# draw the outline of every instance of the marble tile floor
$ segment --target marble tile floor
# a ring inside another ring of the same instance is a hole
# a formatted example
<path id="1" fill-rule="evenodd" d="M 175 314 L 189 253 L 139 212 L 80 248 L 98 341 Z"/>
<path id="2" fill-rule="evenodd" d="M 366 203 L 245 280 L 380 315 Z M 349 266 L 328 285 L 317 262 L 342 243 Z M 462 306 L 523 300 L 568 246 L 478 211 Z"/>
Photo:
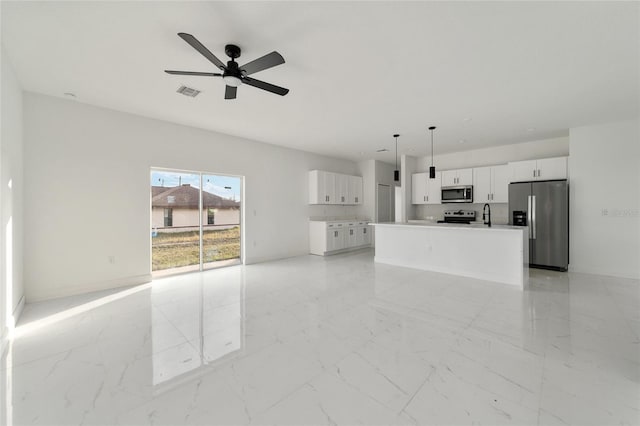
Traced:
<path id="1" fill-rule="evenodd" d="M 424 425 L 428 424 L 599 425 L 640 425 L 640 285 L 638 281 L 582 274 L 531 270 L 531 283 L 524 292 L 506 285 L 373 263 L 373 252 L 367 251 L 324 258 L 309 256 L 159 279 L 151 284 L 27 305 L 1 364 L 0 423 L 10 425 L 68 425 L 79 424 L 132 425 L 160 424 L 281 425 Z"/>

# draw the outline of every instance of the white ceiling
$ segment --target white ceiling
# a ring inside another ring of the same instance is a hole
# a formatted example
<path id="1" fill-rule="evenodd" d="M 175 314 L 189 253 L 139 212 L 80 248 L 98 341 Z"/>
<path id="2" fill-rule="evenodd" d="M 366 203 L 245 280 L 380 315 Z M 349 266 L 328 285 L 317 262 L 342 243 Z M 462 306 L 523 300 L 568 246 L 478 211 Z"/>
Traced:
<path id="1" fill-rule="evenodd" d="M 231 134 L 265 142 L 350 159 L 375 158 L 392 162 L 394 153 L 376 154 L 377 148 L 394 148 L 392 133 L 400 133 L 400 151 L 422 156 L 427 153 L 428 125 L 438 125 L 435 135 L 436 154 L 566 135 L 569 128 L 639 115 L 639 2 L 165 2 L 2 2 L 2 42 L 25 90 L 61 97 L 66 92 L 73 92 L 81 102 Z M 179 31 L 191 33 L 225 62 L 224 45 L 233 41 L 242 48 L 241 65 L 275 49 L 285 57 L 286 64 L 253 75 L 259 79 L 291 89 L 285 98 L 246 86 L 238 88 L 238 100 L 224 100 L 224 83 L 217 78 L 168 76 L 163 69 L 217 72 L 212 65 L 176 35 Z M 182 83 L 203 91 L 197 98 L 188 98 L 175 92 Z"/>

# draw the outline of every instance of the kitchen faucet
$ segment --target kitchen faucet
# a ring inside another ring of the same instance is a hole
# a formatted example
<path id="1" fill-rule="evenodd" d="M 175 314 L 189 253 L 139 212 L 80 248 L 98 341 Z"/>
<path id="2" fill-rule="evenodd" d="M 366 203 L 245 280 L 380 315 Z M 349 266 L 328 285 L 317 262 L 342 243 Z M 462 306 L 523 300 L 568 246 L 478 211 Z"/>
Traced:
<path id="1" fill-rule="evenodd" d="M 491 227 L 491 212 L 490 205 L 487 203 L 485 203 L 483 207 L 483 218 L 484 224 L 488 225 L 488 227 Z M 485 213 L 485 212 L 488 207 L 488 214 Z M 488 217 L 488 222 L 484 219 L 487 219 Z"/>

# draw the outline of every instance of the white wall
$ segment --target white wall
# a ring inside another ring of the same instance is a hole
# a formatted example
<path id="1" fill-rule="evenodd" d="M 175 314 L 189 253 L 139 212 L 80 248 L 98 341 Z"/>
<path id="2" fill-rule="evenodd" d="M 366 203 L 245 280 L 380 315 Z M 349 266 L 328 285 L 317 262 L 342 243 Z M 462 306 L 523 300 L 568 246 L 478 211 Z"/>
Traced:
<path id="1" fill-rule="evenodd" d="M 0 144 L 0 214 L 1 218 L 0 241 L 1 258 L 0 263 L 0 281 L 3 295 L 2 308 L 2 326 L 0 330 L 0 335 L 4 335 L 7 330 L 13 327 L 19 316 L 24 303 L 23 278 L 23 167 L 23 116 L 22 111 L 23 93 L 19 82 L 3 48 L 1 48 L 1 100 L 0 125 L 1 129 Z"/>
<path id="2" fill-rule="evenodd" d="M 358 175 L 362 176 L 363 180 L 363 203 L 358 208 L 357 214 L 359 218 L 374 220 L 376 211 L 376 175 L 375 170 L 376 164 L 376 160 L 365 160 L 357 163 Z"/>
<path id="3" fill-rule="evenodd" d="M 437 170 L 442 170 L 485 166 L 499 164 L 504 164 L 513 161 L 518 161 L 542 158 L 565 156 L 569 155 L 569 137 L 563 137 L 492 147 L 472 150 L 438 155 L 434 155 L 434 164 Z M 416 165 L 417 172 L 423 172 L 428 171 L 428 167 L 431 163 L 431 156 L 418 157 Z"/>
<path id="4" fill-rule="evenodd" d="M 416 207 L 412 203 L 412 175 L 420 171 L 417 164 L 417 158 L 412 156 L 403 155 L 401 157 L 401 181 L 400 183 L 402 196 L 404 197 L 404 217 L 400 218 L 400 221 L 404 221 L 416 218 Z"/>
<path id="5" fill-rule="evenodd" d="M 30 224 L 25 230 L 25 281 L 27 301 L 32 301 L 142 282 L 150 278 L 150 205 L 149 172 L 151 167 L 168 168 L 245 176 L 245 254 L 247 264 L 308 253 L 308 217 L 326 215 L 355 217 L 356 206 L 308 206 L 308 170 L 317 169 L 357 175 L 356 163 L 273 146 L 244 139 L 31 93 L 24 93 L 25 143 L 25 221 Z M 115 264 L 108 263 L 108 256 L 116 256 Z"/>
<path id="6" fill-rule="evenodd" d="M 640 119 L 608 124 L 574 128 L 570 129 L 570 155 L 569 159 L 570 177 L 570 269 L 574 271 L 640 279 Z"/>

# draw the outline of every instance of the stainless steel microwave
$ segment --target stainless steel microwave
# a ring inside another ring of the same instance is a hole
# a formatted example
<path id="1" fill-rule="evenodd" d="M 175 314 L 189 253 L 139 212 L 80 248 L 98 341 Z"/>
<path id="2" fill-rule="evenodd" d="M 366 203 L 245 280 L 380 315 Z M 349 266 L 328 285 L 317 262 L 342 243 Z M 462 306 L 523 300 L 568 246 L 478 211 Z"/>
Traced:
<path id="1" fill-rule="evenodd" d="M 441 203 L 473 203 L 473 185 L 460 185 L 462 186 L 457 186 L 441 187 Z"/>

